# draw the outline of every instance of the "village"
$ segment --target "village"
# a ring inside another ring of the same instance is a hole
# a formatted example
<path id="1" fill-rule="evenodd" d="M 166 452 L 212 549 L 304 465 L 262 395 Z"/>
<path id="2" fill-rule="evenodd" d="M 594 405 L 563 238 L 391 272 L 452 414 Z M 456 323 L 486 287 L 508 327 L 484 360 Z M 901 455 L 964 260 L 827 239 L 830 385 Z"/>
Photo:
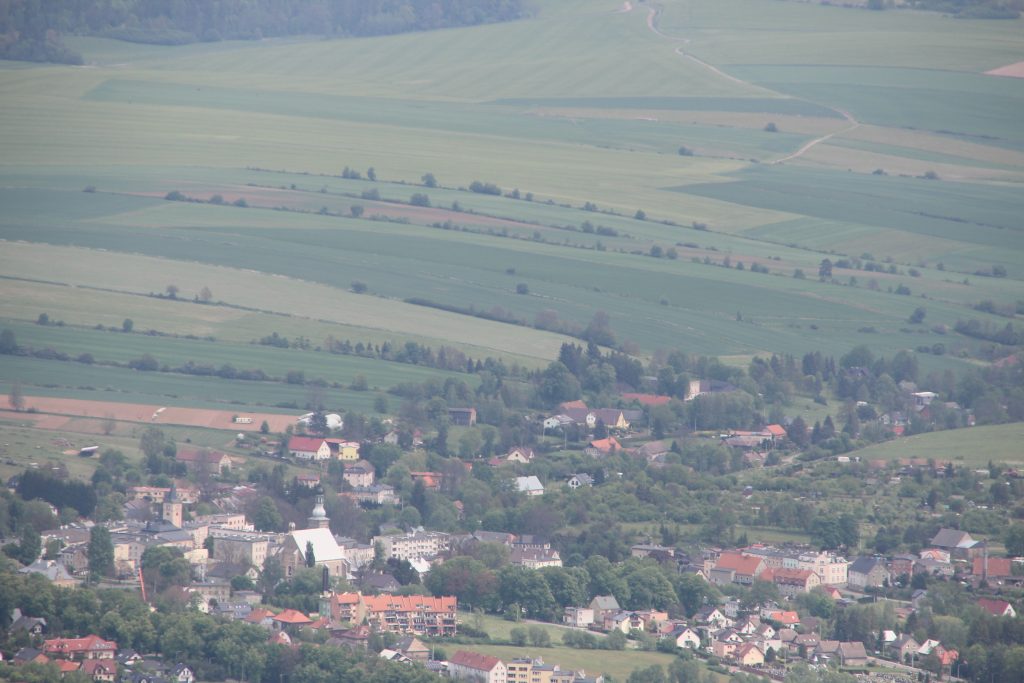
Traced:
<path id="1" fill-rule="evenodd" d="M 159 593 L 198 613 L 266 630 L 266 643 L 291 649 L 307 644 L 344 647 L 458 679 L 574 683 L 605 680 L 599 671 L 572 670 L 529 654 L 529 645 L 551 647 L 550 634 L 512 637 L 524 655 L 505 660 L 478 650 L 490 640 L 476 615 L 491 611 L 517 623 L 560 625 L 564 646 L 662 652 L 700 660 L 716 670 L 746 672 L 781 680 L 793 665 L 835 668 L 869 678 L 887 670 L 885 680 L 914 680 L 917 675 L 958 678 L 965 660 L 962 634 L 945 643 L 917 625 L 921 610 L 931 615 L 930 588 L 938 583 L 967 588 L 971 608 L 986 618 L 1017 621 L 1012 596 L 1024 581 L 1019 561 L 989 551 L 990 543 L 953 528 L 941 528 L 914 552 L 846 554 L 857 538 L 816 545 L 745 538 L 726 546 L 693 539 L 673 544 L 651 538 L 627 546 L 621 559 L 570 555 L 557 527 L 510 531 L 465 523 L 466 508 L 457 483 L 487 471 L 486 481 L 513 505 L 537 505 L 546 500 L 588 496 L 631 477 L 605 465 L 630 461 L 642 472 L 671 468 L 681 455 L 677 439 L 651 439 L 651 410 L 674 400 L 655 394 L 625 394 L 621 399 L 638 407 L 591 409 L 581 400 L 566 402 L 538 420 L 542 435 L 581 442 L 577 468 L 543 469 L 545 440 L 488 457 L 448 458 L 441 471 L 404 469 L 400 476 L 360 456 L 381 448 L 416 452 L 428 448 L 422 431 L 391 429 L 374 440 L 311 434 L 322 419 L 344 434 L 340 415 L 307 414 L 275 445 L 269 437 L 245 446 L 298 469 L 285 489 L 309 513 L 304 524 L 283 524 L 266 489 L 255 483 L 230 483 L 246 456 L 179 445 L 172 456 L 180 477 L 126 487 L 122 513 L 100 525 L 84 518 L 40 534 L 47 553 L 17 571 L 63 588 L 99 581 L 139 591 L 145 601 Z M 79 672 L 96 681 L 193 683 L 194 674 L 186 663 L 139 652 L 93 632 L 54 638 L 43 615 L 15 604 L 7 642 L 22 645 L 8 654 L 14 665 L 54 663 L 62 673 Z M 700 436 L 699 441 L 719 449 L 732 471 L 746 472 L 794 463 L 794 421 Z M 904 479 L 952 480 L 953 463 L 918 461 L 866 463 L 840 454 L 820 463 L 839 471 L 854 468 L 894 487 Z M 331 509 L 341 515 L 392 510 L 375 535 L 359 538 L 332 531 L 346 521 L 328 516 L 324 487 L 334 493 Z M 462 532 L 425 527 L 428 499 L 436 504 L 449 496 Z M 447 423 L 468 428 L 478 424 L 475 408 L 449 409 Z M 927 416 L 934 394 L 909 392 L 907 410 Z M 726 383 L 696 382 L 689 387 L 692 397 L 736 390 Z M 908 418 L 898 412 L 878 419 L 898 434 Z M 842 625 L 846 613 L 870 616 L 867 626 Z M 482 573 L 484 585 L 467 585 L 466 571 Z M 106 548 L 107 562 L 89 546 L 99 537 Z M 746 486 L 737 500 L 751 500 L 752 487 Z"/>

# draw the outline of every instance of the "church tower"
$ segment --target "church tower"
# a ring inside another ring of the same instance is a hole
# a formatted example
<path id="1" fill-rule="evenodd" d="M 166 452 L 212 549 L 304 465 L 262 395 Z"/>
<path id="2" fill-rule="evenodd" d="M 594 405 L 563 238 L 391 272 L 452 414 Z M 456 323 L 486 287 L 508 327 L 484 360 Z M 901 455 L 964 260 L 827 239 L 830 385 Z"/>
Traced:
<path id="1" fill-rule="evenodd" d="M 322 493 L 318 492 L 315 498 L 315 503 L 311 515 L 307 521 L 307 528 L 312 529 L 329 528 L 330 521 L 327 516 L 324 505 L 324 497 Z"/>
<path id="2" fill-rule="evenodd" d="M 162 516 L 164 520 L 181 529 L 183 522 L 183 506 L 173 481 L 171 487 L 162 505 Z"/>

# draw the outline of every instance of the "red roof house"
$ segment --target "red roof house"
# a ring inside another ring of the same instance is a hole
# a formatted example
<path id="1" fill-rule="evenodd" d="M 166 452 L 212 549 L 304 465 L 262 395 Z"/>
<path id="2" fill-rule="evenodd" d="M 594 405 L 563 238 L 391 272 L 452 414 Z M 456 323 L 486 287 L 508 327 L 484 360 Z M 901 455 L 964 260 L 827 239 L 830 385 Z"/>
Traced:
<path id="1" fill-rule="evenodd" d="M 49 656 L 59 658 L 80 660 L 91 659 L 114 659 L 117 649 L 117 643 L 105 640 L 95 635 L 90 635 L 82 638 L 61 638 L 46 640 L 43 646 L 43 652 Z"/>
<path id="2" fill-rule="evenodd" d="M 996 617 L 1007 616 L 1012 618 L 1016 616 L 1016 612 L 1011 604 L 1005 600 L 984 598 L 979 598 L 976 603 L 989 613 Z"/>

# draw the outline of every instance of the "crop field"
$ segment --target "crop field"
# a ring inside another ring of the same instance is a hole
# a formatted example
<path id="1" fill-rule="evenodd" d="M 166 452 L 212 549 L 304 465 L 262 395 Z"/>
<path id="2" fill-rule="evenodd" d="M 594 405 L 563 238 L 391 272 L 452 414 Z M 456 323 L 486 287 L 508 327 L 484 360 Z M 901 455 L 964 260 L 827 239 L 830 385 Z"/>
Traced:
<path id="1" fill-rule="evenodd" d="M 976 427 L 965 429 L 921 434 L 876 445 L 856 452 L 863 460 L 878 459 L 931 458 L 982 467 L 991 461 L 1018 466 L 1024 462 L 1024 450 L 1021 446 L 1024 441 L 1024 427 L 1019 423 Z"/>
<path id="2" fill-rule="evenodd" d="M 417 366 L 251 344 L 271 332 L 323 346 L 328 337 L 373 343 L 449 345 L 476 359 L 491 356 L 532 368 L 544 366 L 570 336 L 534 328 L 535 320 L 556 318 L 563 330 L 581 330 L 598 310 L 608 312 L 616 338 L 644 358 L 667 348 L 747 359 L 757 354 L 822 350 L 837 355 L 862 342 L 881 355 L 942 343 L 947 355 L 920 354 L 924 371 L 964 368 L 981 343 L 943 330 L 968 317 L 1003 327 L 1007 319 L 972 309 L 981 300 L 1009 306 L 1024 299 L 1024 123 L 1024 80 L 985 75 L 987 71 L 1021 60 L 1024 21 L 954 21 L 926 12 L 880 12 L 767 0 L 667 0 L 658 9 L 593 0 L 542 1 L 533 18 L 504 24 L 352 40 L 300 38 L 163 47 L 88 38 L 68 39 L 85 57 L 86 67 L 0 63 L 0 326 L 12 329 L 22 344 L 122 363 L 147 353 L 171 367 L 189 360 L 283 374 L 292 369 L 345 386 L 363 374 L 371 391 L 325 390 L 331 405 L 368 412 L 382 392 L 400 382 L 451 375 Z M 308 388 L 280 383 L 235 381 L 7 356 L 0 363 L 0 386 L 21 379 L 34 395 L 208 407 L 305 405 Z M 836 268 L 833 283 L 817 280 L 818 263 L 825 257 L 876 260 L 888 272 Z M 113 333 L 126 317 L 153 335 Z M 500 186 L 498 195 L 468 191 L 473 180 Z M 905 322 L 918 305 L 928 309 L 924 326 Z M 210 306 L 191 302 L 205 286 L 214 293 Z M 174 284 L 181 301 L 152 297 Z M 32 325 L 42 312 L 66 327 Z M 995 266 L 1007 272 L 1003 279 L 975 275 Z M 199 201 L 164 201 L 172 190 Z M 346 166 L 364 177 L 339 177 Z"/>

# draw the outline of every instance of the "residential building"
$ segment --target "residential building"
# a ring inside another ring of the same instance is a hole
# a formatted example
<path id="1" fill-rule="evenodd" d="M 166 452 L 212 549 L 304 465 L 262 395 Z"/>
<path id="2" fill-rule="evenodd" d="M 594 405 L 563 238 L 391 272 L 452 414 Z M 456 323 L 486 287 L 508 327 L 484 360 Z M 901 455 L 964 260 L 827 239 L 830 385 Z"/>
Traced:
<path id="1" fill-rule="evenodd" d="M 708 572 L 709 581 L 716 585 L 724 585 L 730 583 L 735 583 L 743 585 L 751 585 L 767 567 L 765 562 L 762 558 L 748 556 L 738 552 L 728 551 L 720 554 Z"/>
<path id="2" fill-rule="evenodd" d="M 849 566 L 848 577 L 849 587 L 861 589 L 869 587 L 880 587 L 890 580 L 890 576 L 885 559 L 877 557 L 859 557 Z"/>
<path id="3" fill-rule="evenodd" d="M 368 461 L 358 460 L 357 461 L 344 464 L 343 478 L 352 488 L 368 487 L 374 484 L 375 476 L 375 469 Z"/>
<path id="4" fill-rule="evenodd" d="M 506 665 L 496 657 L 459 650 L 448 660 L 448 677 L 458 680 L 468 680 L 477 683 L 507 683 L 507 672 Z"/>
<path id="5" fill-rule="evenodd" d="M 442 532 L 426 531 L 420 529 L 406 534 L 378 536 L 372 539 L 372 544 L 382 543 L 384 550 L 385 557 L 409 560 L 416 558 L 428 558 L 433 557 L 447 550 L 450 545 L 450 535 Z"/>
<path id="6" fill-rule="evenodd" d="M 49 657 L 79 661 L 95 659 L 108 659 L 113 660 L 116 655 L 118 645 L 114 642 L 105 640 L 95 635 L 91 635 L 81 638 L 57 638 L 44 641 L 42 652 Z"/>
<path id="7" fill-rule="evenodd" d="M 578 473 L 573 475 L 567 480 L 567 485 L 570 489 L 575 490 L 582 487 L 592 487 L 594 484 L 594 480 L 589 474 L 583 473 Z"/>
<path id="8" fill-rule="evenodd" d="M 535 457 L 535 453 L 532 448 L 524 447 L 517 447 L 511 449 L 507 454 L 504 459 L 510 462 L 516 462 L 522 464 L 528 464 L 533 461 Z"/>
<path id="9" fill-rule="evenodd" d="M 213 559 L 236 564 L 247 564 L 258 568 L 262 568 L 267 557 L 270 542 L 265 534 L 238 532 L 226 532 L 228 533 L 210 534 L 213 538 Z"/>
<path id="10" fill-rule="evenodd" d="M 347 492 L 343 492 L 339 495 L 345 496 L 359 503 L 366 503 L 374 505 L 396 505 L 400 503 L 400 500 L 392 486 L 384 484 L 374 484 L 369 486 L 353 488 L 353 490 Z"/>
<path id="11" fill-rule="evenodd" d="M 415 595 L 409 596 L 397 596 L 384 594 L 377 596 L 362 596 L 367 623 L 374 631 L 443 637 L 456 635 L 457 600 L 454 596 L 432 597 Z"/>
<path id="12" fill-rule="evenodd" d="M 613 595 L 601 595 L 593 597 L 589 607 L 593 612 L 594 623 L 603 623 L 606 616 L 619 612 L 621 609 L 616 599 Z"/>
<path id="13" fill-rule="evenodd" d="M 931 541 L 931 546 L 950 552 L 953 559 L 971 559 L 982 551 L 983 544 L 973 539 L 969 533 L 953 529 L 942 528 Z"/>
<path id="14" fill-rule="evenodd" d="M 990 614 L 997 617 L 1008 617 L 1012 618 L 1016 617 L 1016 612 L 1011 604 L 1005 600 L 985 598 L 978 598 L 977 604 Z"/>
<path id="15" fill-rule="evenodd" d="M 510 564 L 522 566 L 528 569 L 538 569 L 546 567 L 562 567 L 563 565 L 558 551 L 549 548 L 543 549 L 537 549 L 514 547 L 510 550 L 509 558 Z"/>
<path id="16" fill-rule="evenodd" d="M 421 641 L 416 637 L 412 635 L 407 635 L 397 640 L 393 649 L 401 653 L 409 659 L 415 662 L 425 662 L 429 660 L 430 656 L 430 649 Z"/>
<path id="17" fill-rule="evenodd" d="M 772 580 L 778 588 L 779 592 L 783 597 L 790 598 L 800 594 L 809 592 L 814 588 L 822 584 L 820 577 L 813 571 L 801 569 L 777 569 L 768 571 L 772 572 Z"/>
<path id="18" fill-rule="evenodd" d="M 219 474 L 232 469 L 232 459 L 225 453 L 209 449 L 198 449 L 186 447 L 178 447 L 175 456 L 176 461 L 184 464 L 190 471 L 206 471 L 212 474 Z"/>
<path id="19" fill-rule="evenodd" d="M 531 476 L 517 477 L 515 481 L 516 491 L 530 497 L 540 496 L 544 494 L 544 487 L 536 475 L 529 475 Z"/>
<path id="20" fill-rule="evenodd" d="M 595 623 L 595 614 L 593 609 L 588 607 L 574 607 L 570 606 L 564 608 L 563 619 L 563 623 L 569 626 L 580 628 L 586 628 Z"/>

